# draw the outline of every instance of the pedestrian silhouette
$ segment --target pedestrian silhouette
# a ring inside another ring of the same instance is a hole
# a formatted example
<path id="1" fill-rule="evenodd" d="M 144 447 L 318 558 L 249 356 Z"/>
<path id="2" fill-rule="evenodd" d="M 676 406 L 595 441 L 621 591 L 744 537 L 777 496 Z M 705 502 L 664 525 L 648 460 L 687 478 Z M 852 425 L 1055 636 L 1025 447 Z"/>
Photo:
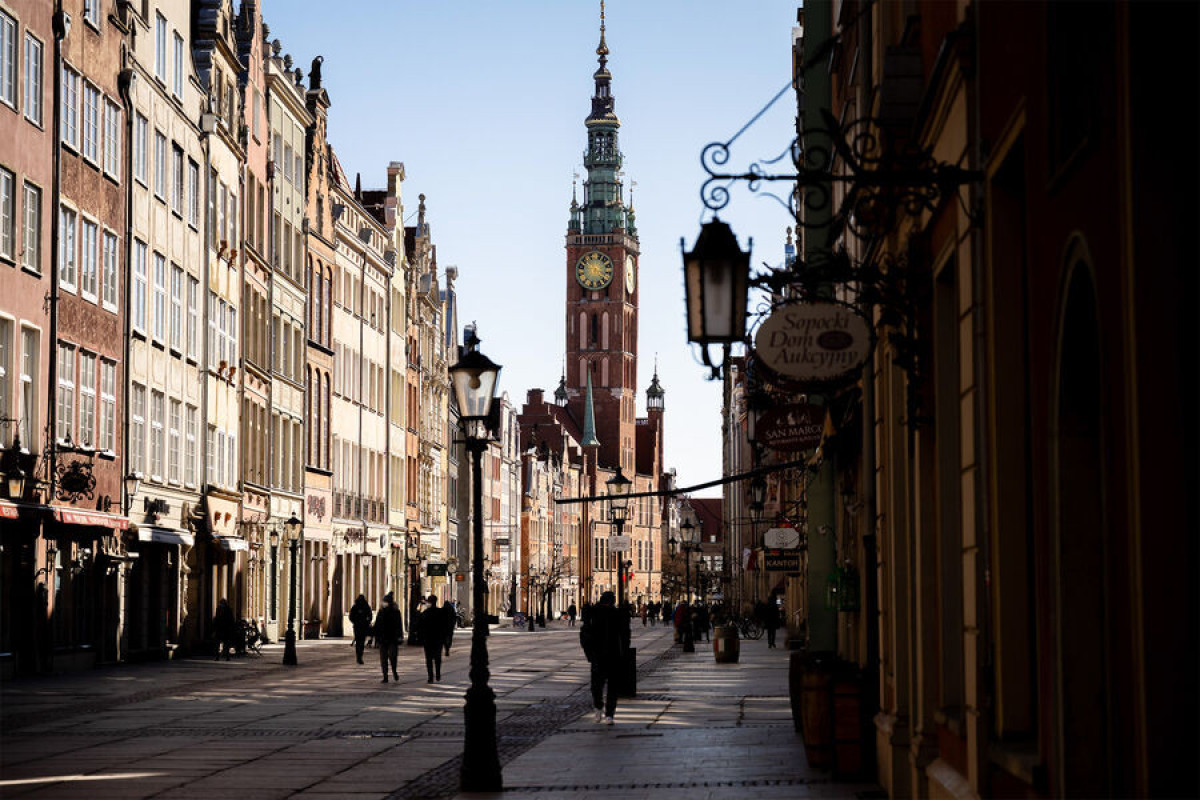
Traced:
<path id="1" fill-rule="evenodd" d="M 360 594 L 353 605 L 349 613 L 349 619 L 353 627 L 354 642 L 357 664 L 364 664 L 363 655 L 367 637 L 371 632 L 372 612 L 371 607 L 364 595 Z"/>
<path id="2" fill-rule="evenodd" d="M 394 679 L 398 681 L 397 661 L 398 657 L 398 646 L 403 629 L 401 612 L 395 603 L 393 594 L 389 592 L 384 598 L 384 602 L 376 616 L 374 628 L 374 636 L 376 645 L 379 649 L 381 667 L 383 674 L 382 682 L 387 684 L 389 665 Z"/>
<path id="3" fill-rule="evenodd" d="M 432 683 L 441 679 L 442 650 L 446 646 L 447 626 L 444 610 L 438 608 L 436 595 L 429 595 L 426 608 L 419 617 L 417 626 L 421 642 L 423 646 L 428 677 L 427 682 Z"/>
<path id="4" fill-rule="evenodd" d="M 580 637 L 585 653 L 591 665 L 591 689 L 596 721 L 612 725 L 617 704 L 617 681 L 630 641 L 630 617 L 626 608 L 616 608 L 614 593 L 606 590 L 601 596 L 599 603 L 591 608 L 584 616 Z"/>
<path id="5" fill-rule="evenodd" d="M 236 628 L 235 618 L 232 609 L 225 598 L 219 600 L 213 619 L 213 634 L 217 644 L 216 654 L 213 660 L 219 660 L 223 653 L 226 661 L 230 660 L 229 652 L 233 644 Z"/>

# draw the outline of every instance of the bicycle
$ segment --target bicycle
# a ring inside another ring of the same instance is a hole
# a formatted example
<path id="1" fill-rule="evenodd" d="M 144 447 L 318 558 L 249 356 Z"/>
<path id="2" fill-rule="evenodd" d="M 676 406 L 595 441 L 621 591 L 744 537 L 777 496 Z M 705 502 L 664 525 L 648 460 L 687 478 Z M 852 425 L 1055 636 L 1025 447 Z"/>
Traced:
<path id="1" fill-rule="evenodd" d="M 743 617 L 734 621 L 740 635 L 744 639 L 749 639 L 756 640 L 762 637 L 764 630 L 760 622 L 752 617 Z"/>

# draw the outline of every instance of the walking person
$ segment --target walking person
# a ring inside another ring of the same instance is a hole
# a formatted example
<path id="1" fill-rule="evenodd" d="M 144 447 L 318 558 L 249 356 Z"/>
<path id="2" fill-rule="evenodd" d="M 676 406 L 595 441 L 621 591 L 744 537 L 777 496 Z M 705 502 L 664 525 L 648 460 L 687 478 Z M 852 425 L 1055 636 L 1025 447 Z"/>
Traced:
<path id="1" fill-rule="evenodd" d="M 417 625 L 419 635 L 424 651 L 428 680 L 428 684 L 441 680 L 442 653 L 446 639 L 446 624 L 443 610 L 438 608 L 436 594 L 428 596 L 425 610 L 421 612 Z"/>
<path id="2" fill-rule="evenodd" d="M 601 595 L 599 603 L 591 608 L 590 613 L 584 617 L 584 625 L 580 637 L 586 655 L 591 665 L 591 690 L 596 723 L 614 724 L 618 689 L 616 685 L 630 642 L 630 617 L 627 609 L 617 609 L 613 592 L 607 591 Z M 607 683 L 607 695 L 603 694 Z"/>
<path id="3" fill-rule="evenodd" d="M 233 611 L 226 599 L 222 598 L 219 602 L 213 618 L 213 633 L 217 644 L 217 648 L 214 660 L 219 660 L 223 653 L 226 661 L 230 660 L 230 650 L 233 645 L 236 628 L 236 623 Z"/>
<path id="4" fill-rule="evenodd" d="M 571 601 L 567 609 L 568 620 L 569 622 L 569 627 L 575 627 L 578 610 L 574 601 Z"/>
<path id="5" fill-rule="evenodd" d="M 767 635 L 768 644 L 768 648 L 776 648 L 776 639 L 777 631 L 780 626 L 780 618 L 774 594 L 773 593 L 769 600 L 762 605 L 762 622 Z"/>
<path id="6" fill-rule="evenodd" d="M 446 627 L 444 645 L 445 655 L 449 656 L 456 627 L 458 622 L 457 607 L 455 601 L 451 600 L 447 600 L 443 607 Z"/>
<path id="7" fill-rule="evenodd" d="M 354 643 L 357 663 L 364 664 L 363 656 L 367 638 L 371 631 L 372 609 L 364 595 L 360 594 L 355 601 L 349 613 L 349 619 L 353 628 Z"/>
<path id="8" fill-rule="evenodd" d="M 641 603 L 640 606 L 639 613 L 641 620 L 642 626 L 646 627 L 647 623 L 648 613 L 648 607 L 646 603 Z"/>
<path id="9" fill-rule="evenodd" d="M 397 663 L 399 642 L 403 632 L 402 615 L 394 600 L 394 594 L 390 592 L 385 595 L 383 603 L 376 616 L 374 628 L 375 643 L 379 650 L 381 667 L 383 674 L 382 682 L 387 684 L 389 665 L 394 680 L 398 681 Z"/>

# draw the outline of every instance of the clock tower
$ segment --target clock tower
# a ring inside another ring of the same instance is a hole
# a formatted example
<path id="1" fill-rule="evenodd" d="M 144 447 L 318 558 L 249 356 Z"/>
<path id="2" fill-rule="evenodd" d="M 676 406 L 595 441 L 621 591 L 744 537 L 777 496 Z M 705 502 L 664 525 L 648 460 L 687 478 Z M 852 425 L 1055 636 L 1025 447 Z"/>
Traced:
<path id="1" fill-rule="evenodd" d="M 621 467 L 628 476 L 635 473 L 639 244 L 632 205 L 624 204 L 621 179 L 623 158 L 619 148 L 619 118 L 615 115 L 605 35 L 604 5 L 602 0 L 598 68 L 594 74 L 594 90 L 590 114 L 586 117 L 587 147 L 583 157 L 587 174 L 583 184 L 583 203 L 573 194 L 566 240 L 567 270 L 566 316 L 566 386 L 569 409 L 576 420 L 584 419 L 589 374 L 592 387 L 599 465 L 610 468 Z"/>

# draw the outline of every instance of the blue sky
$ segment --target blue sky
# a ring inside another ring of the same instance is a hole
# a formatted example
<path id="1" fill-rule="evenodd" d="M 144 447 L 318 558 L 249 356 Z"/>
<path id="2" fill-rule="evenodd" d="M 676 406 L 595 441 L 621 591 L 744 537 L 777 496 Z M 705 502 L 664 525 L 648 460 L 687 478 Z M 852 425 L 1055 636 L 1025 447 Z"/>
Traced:
<path id="1" fill-rule="evenodd" d="M 528 388 L 554 389 L 560 376 L 564 344 L 565 236 L 573 173 L 581 173 L 599 30 L 599 0 L 342 0 L 267 0 L 262 4 L 271 35 L 306 73 L 314 55 L 324 55 L 322 78 L 331 98 L 330 139 L 348 175 L 361 174 L 364 188 L 381 188 L 389 161 L 405 162 L 404 214 L 415 218 L 418 194 L 424 193 L 440 267 L 459 267 L 460 322 L 477 321 L 485 354 L 504 366 L 499 385 L 520 407 Z M 641 244 L 638 403 L 641 416 L 655 361 L 666 393 L 666 460 L 684 487 L 716 479 L 721 475 L 720 383 L 708 381 L 685 337 L 680 238 L 691 248 L 705 215 L 698 191 L 705 176 L 698 159 L 705 144 L 730 138 L 789 81 L 790 43 L 798 4 L 793 0 L 609 0 L 606 5 L 609 55 L 627 181 L 637 181 L 633 193 Z M 721 212 L 743 244 L 753 236 L 752 264 L 780 264 L 789 216 L 774 200 L 734 187 L 730 205 Z M 778 156 L 792 139 L 795 96 L 790 91 L 733 145 L 730 167 L 742 172 L 751 162 Z"/>

